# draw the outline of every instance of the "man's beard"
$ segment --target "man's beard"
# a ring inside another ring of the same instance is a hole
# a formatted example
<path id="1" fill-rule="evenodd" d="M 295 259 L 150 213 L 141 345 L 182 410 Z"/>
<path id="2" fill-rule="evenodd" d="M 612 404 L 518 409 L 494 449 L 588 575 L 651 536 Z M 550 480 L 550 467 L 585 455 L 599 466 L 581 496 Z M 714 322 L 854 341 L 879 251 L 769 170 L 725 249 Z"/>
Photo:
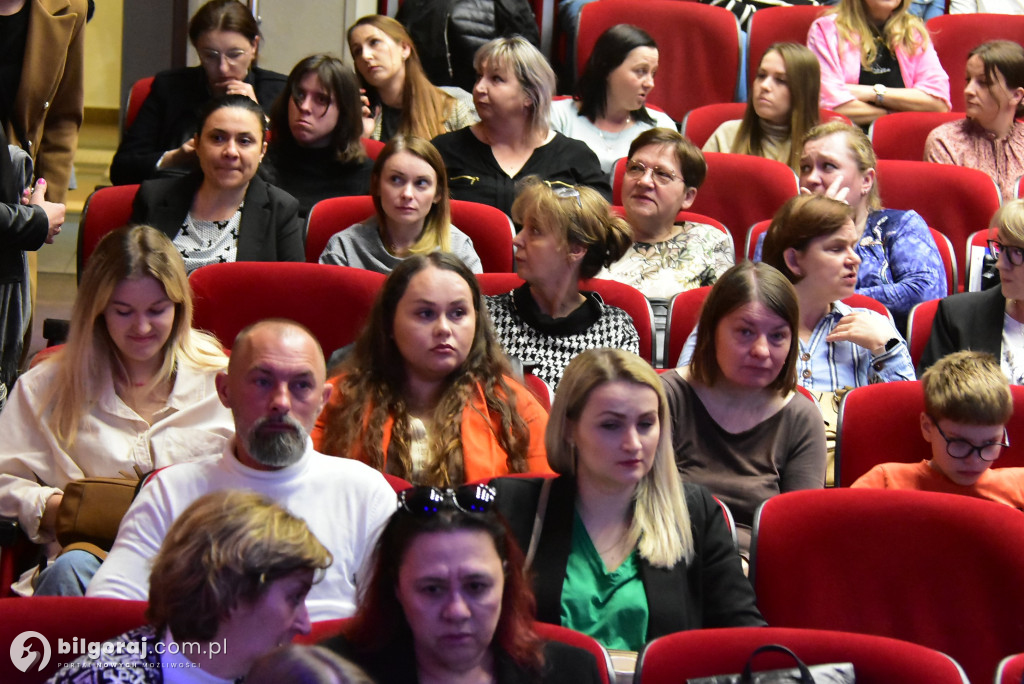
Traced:
<path id="1" fill-rule="evenodd" d="M 247 451 L 252 458 L 263 465 L 276 468 L 282 468 L 293 464 L 300 460 L 306 449 L 307 430 L 294 418 L 287 415 L 279 418 L 262 418 L 253 425 L 245 438 Z M 285 425 L 292 429 L 281 430 L 280 425 Z M 275 429 L 266 429 L 272 425 Z"/>

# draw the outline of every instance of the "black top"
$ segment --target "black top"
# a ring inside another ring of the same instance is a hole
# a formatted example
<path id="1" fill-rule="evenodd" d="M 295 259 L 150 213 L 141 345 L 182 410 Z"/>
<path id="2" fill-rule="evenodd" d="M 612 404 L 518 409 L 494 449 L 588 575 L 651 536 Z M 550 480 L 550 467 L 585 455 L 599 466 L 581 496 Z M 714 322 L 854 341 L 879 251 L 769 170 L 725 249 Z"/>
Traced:
<path id="1" fill-rule="evenodd" d="M 904 81 L 896 55 L 885 42 L 879 34 L 874 36 L 877 51 L 875 60 L 870 69 L 865 69 L 862 64 L 858 83 L 862 85 L 871 85 L 880 84 L 890 88 L 901 88 L 905 87 Z"/>
<path id="2" fill-rule="evenodd" d="M 973 350 L 992 354 L 997 360 L 1001 359 L 1003 329 L 1005 316 L 1006 301 L 1000 286 L 980 292 L 968 292 L 950 295 L 940 301 L 933 322 L 931 332 L 916 373 L 920 378 L 924 371 L 946 355 L 960 350 Z"/>
<path id="3" fill-rule="evenodd" d="M 368 195 L 370 190 L 370 177 L 374 162 L 366 157 L 362 161 L 344 162 L 338 161 L 334 148 L 303 148 L 290 141 L 273 139 L 260 169 L 270 182 L 299 200 L 301 218 L 307 217 L 312 206 L 318 201 L 332 197 Z"/>
<path id="4" fill-rule="evenodd" d="M 471 126 L 435 137 L 432 141 L 444 160 L 448 171 L 449 186 L 452 199 L 471 201 L 496 207 L 509 215 L 516 193 L 516 183 L 526 177 L 533 175 L 541 179 L 589 186 L 601 193 L 610 203 L 611 189 L 608 177 L 602 170 L 598 158 L 584 142 L 556 133 L 550 141 L 537 148 L 518 173 L 510 178 L 495 160 L 490 146 L 480 141 L 474 134 Z"/>
<path id="5" fill-rule="evenodd" d="M 45 211 L 37 205 L 20 205 L 20 182 L 9 154 L 7 137 L 4 128 L 0 125 L 0 284 L 20 282 L 25 275 L 23 251 L 37 251 L 44 243 L 49 233 L 49 223 Z"/>
<path id="6" fill-rule="evenodd" d="M 165 152 L 176 149 L 195 135 L 198 122 L 198 111 L 212 96 L 204 68 L 196 66 L 162 72 L 155 77 L 150 93 L 142 105 L 133 124 L 125 133 L 112 162 L 110 173 L 112 184 L 119 185 L 137 183 L 156 176 L 183 175 L 194 168 L 156 170 L 156 164 Z M 286 75 L 253 67 L 245 79 L 253 87 L 260 105 L 268 114 L 273 102 L 283 90 L 286 83 Z"/>
<path id="7" fill-rule="evenodd" d="M 21 9 L 13 15 L 0 17 L 0 127 L 6 128 L 20 84 L 27 36 L 31 2 L 25 2 Z"/>

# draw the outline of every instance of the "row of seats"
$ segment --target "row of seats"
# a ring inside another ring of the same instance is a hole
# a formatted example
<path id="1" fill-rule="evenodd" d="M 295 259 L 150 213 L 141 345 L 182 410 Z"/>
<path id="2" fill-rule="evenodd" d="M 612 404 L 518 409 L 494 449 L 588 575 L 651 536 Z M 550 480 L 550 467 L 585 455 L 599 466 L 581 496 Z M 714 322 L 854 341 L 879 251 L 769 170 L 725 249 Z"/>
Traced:
<path id="1" fill-rule="evenodd" d="M 911 491 L 849 490 L 808 490 L 776 495 L 761 506 L 756 517 L 750 569 L 760 611 L 772 627 L 711 629 L 671 634 L 648 643 L 638 656 L 636 683 L 659 684 L 740 671 L 755 647 L 771 643 L 786 644 L 808 663 L 853 662 L 859 683 L 914 683 L 1019 682 L 1024 668 L 1021 656 L 1011 656 L 1024 650 L 1024 623 L 1019 616 L 1024 600 L 1024 555 L 1018 542 L 1024 535 L 1024 516 L 1001 504 L 953 495 Z M 59 652 L 57 639 L 101 641 L 144 623 L 145 603 L 106 599 L 37 597 L 0 600 L 0 639 L 8 644 L 28 629 L 48 638 L 51 648 L 48 674 L 77 655 Z M 593 639 L 557 626 L 537 625 L 540 635 L 582 647 L 594 653 L 609 682 L 615 681 L 607 652 Z M 311 644 L 345 631 L 346 619 L 315 623 L 312 633 L 297 640 Z M 21 673 L 7 658 L 0 659 L 0 680 L 14 683 L 40 681 L 40 672 Z M 758 660 L 758 670 L 790 666 L 787 662 L 769 654 Z"/>

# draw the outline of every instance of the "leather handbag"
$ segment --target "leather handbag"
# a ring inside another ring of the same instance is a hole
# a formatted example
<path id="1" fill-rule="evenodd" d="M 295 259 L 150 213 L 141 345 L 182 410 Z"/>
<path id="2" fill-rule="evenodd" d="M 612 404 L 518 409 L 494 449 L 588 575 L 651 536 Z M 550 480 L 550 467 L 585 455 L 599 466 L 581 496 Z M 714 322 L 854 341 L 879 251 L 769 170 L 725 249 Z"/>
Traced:
<path id="1" fill-rule="evenodd" d="M 65 487 L 55 526 L 57 539 L 63 548 L 62 553 L 71 550 L 84 550 L 104 559 L 112 546 L 121 521 L 135 497 L 141 478 L 111 478 L 91 477 L 69 482 Z"/>
<path id="2" fill-rule="evenodd" d="M 792 651 L 784 646 L 776 644 L 768 644 L 755 649 L 748 660 L 742 673 L 687 679 L 687 684 L 780 684 L 794 682 L 802 684 L 855 684 L 855 675 L 852 663 L 836 663 L 808 666 Z M 783 653 L 792 658 L 796 664 L 796 668 L 757 672 L 753 672 L 753 662 L 758 654 L 771 651 Z"/>

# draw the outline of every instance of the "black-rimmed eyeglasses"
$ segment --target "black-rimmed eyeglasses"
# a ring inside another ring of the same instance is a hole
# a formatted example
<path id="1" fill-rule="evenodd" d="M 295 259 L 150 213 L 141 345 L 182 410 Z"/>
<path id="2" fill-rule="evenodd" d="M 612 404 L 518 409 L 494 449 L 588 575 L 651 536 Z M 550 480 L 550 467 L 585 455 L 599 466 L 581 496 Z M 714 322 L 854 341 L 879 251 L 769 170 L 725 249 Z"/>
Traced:
<path id="1" fill-rule="evenodd" d="M 988 240 L 987 243 L 988 248 L 993 257 L 998 260 L 999 254 L 1004 254 L 1008 262 L 1015 267 L 1024 264 L 1024 248 L 1009 245 L 1005 245 L 996 240 Z"/>
<path id="2" fill-rule="evenodd" d="M 977 445 L 963 438 L 950 438 L 942 430 L 935 419 L 929 416 L 929 418 L 936 429 L 945 441 L 947 454 L 953 458 L 961 460 L 968 458 L 971 454 L 976 452 L 981 460 L 991 462 L 999 458 L 1002 448 L 1010 447 L 1007 430 L 1004 426 L 1002 442 L 987 442 L 981 445 Z"/>

